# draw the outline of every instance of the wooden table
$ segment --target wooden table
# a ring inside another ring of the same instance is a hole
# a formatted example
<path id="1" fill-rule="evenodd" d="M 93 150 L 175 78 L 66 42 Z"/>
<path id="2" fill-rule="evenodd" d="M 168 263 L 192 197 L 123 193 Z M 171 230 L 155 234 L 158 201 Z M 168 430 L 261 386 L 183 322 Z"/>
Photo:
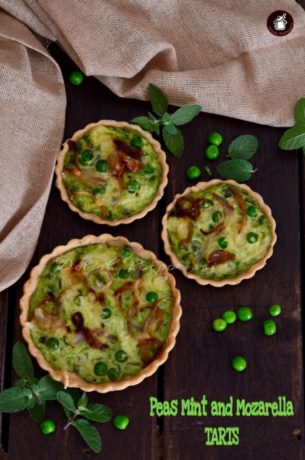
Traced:
<path id="1" fill-rule="evenodd" d="M 170 168 L 169 183 L 164 196 L 157 208 L 140 221 L 113 229 L 83 220 L 61 200 L 57 189 L 53 186 L 36 252 L 25 276 L 1 298 L 7 304 L 2 306 L 0 323 L 1 383 L 6 388 L 15 378 L 11 369 L 11 348 L 16 339 L 20 339 L 18 299 L 30 269 L 36 264 L 41 256 L 74 237 L 107 232 L 128 237 L 132 241 L 138 241 L 168 263 L 160 240 L 161 220 L 166 206 L 176 193 L 191 185 L 185 174 L 186 168 L 194 163 L 203 166 L 203 153 L 209 132 L 217 130 L 224 135 L 223 153 L 233 138 L 245 133 L 255 134 L 259 141 L 259 150 L 254 161 L 258 171 L 248 184 L 263 196 L 272 209 L 277 223 L 278 240 L 274 255 L 265 268 L 252 278 L 235 287 L 214 288 L 201 286 L 186 278 L 177 270 L 173 272 L 182 295 L 183 316 L 176 346 L 165 365 L 154 375 L 139 385 L 122 391 L 104 395 L 93 394 L 93 399 L 111 406 L 114 412 L 130 415 L 130 427 L 125 432 L 118 432 L 110 423 L 98 426 L 104 443 L 100 456 L 89 453 L 79 436 L 73 429 L 63 432 L 64 416 L 57 404 L 49 403 L 48 415 L 56 420 L 58 428 L 54 436 L 43 437 L 38 427 L 25 412 L 2 418 L 2 446 L 9 460 L 77 459 L 96 458 L 111 460 L 178 460 L 225 459 L 296 460 L 304 458 L 304 434 L 301 303 L 304 298 L 304 235 L 304 160 L 300 154 L 280 151 L 276 145 L 283 130 L 203 113 L 183 129 L 186 141 L 185 153 L 180 160 L 168 155 Z M 75 66 L 56 46 L 50 50 L 61 66 L 65 78 L 68 99 L 65 138 L 88 123 L 102 119 L 129 120 L 137 115 L 145 114 L 149 107 L 148 103 L 118 98 L 94 78 L 87 78 L 82 86 L 74 87 L 68 83 L 68 76 Z M 251 401 L 275 401 L 280 394 L 293 401 L 295 413 L 292 417 L 199 417 L 191 416 L 163 417 L 150 416 L 150 396 L 165 400 L 194 398 L 199 401 L 204 394 L 210 400 L 228 401 L 230 396 Z M 234 309 L 242 305 L 250 305 L 256 317 L 249 324 L 237 323 L 221 335 L 211 330 L 211 321 L 228 309 Z M 240 446 L 206 446 L 204 427 L 240 427 Z M 275 337 L 265 337 L 262 332 L 261 323 L 267 316 L 267 307 L 273 303 L 281 303 L 284 312 L 278 319 L 279 330 Z M 233 355 L 243 354 L 248 359 L 248 370 L 242 374 L 235 373 L 229 364 Z"/>

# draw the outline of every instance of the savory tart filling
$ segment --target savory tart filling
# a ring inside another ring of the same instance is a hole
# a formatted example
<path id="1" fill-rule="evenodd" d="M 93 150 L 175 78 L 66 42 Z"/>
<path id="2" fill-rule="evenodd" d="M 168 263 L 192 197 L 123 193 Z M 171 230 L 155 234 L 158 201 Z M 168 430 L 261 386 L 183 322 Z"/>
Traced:
<path id="1" fill-rule="evenodd" d="M 230 183 L 214 181 L 218 183 L 201 190 L 197 188 L 177 198 L 167 215 L 166 229 L 170 249 L 185 268 L 187 272 L 195 275 L 203 279 L 220 281 L 237 277 L 242 274 L 246 273 L 249 269 L 266 256 L 272 245 L 274 237 L 273 225 L 271 219 L 255 197 L 243 187 Z"/>
<path id="2" fill-rule="evenodd" d="M 138 255 L 131 245 L 117 246 L 106 243 L 98 243 L 75 247 L 49 260 L 38 278 L 36 287 L 29 300 L 28 323 L 32 341 L 53 369 L 75 374 L 87 382 L 100 383 L 116 381 L 136 374 L 154 360 L 161 350 L 168 336 L 174 305 L 176 300 L 168 278 L 152 260 Z"/>
<path id="3" fill-rule="evenodd" d="M 113 124 L 128 126 L 112 126 L 108 124 L 97 124 L 86 130 L 76 139 L 67 141 L 68 149 L 65 155 L 62 170 L 60 171 L 64 187 L 73 206 L 82 212 L 92 214 L 106 221 L 124 220 L 139 213 L 152 203 L 157 194 L 161 183 L 165 176 L 164 166 L 160 160 L 160 152 L 156 151 L 156 141 L 151 142 L 149 138 L 144 131 L 135 129 L 126 123 L 113 122 Z"/>

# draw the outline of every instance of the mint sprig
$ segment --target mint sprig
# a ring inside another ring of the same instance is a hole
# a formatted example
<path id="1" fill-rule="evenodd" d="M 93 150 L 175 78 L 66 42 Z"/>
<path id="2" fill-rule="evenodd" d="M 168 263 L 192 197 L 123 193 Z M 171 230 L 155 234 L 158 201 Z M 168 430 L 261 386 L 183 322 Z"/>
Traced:
<path id="1" fill-rule="evenodd" d="M 298 149 L 302 147 L 305 156 L 305 98 L 300 98 L 295 105 L 294 111 L 295 125 L 284 132 L 279 141 L 279 147 L 283 150 L 289 151 Z"/>
<path id="2" fill-rule="evenodd" d="M 251 162 L 247 161 L 256 153 L 258 146 L 258 142 L 256 137 L 252 135 L 246 134 L 238 137 L 231 142 L 228 148 L 228 155 L 231 159 L 219 163 L 217 170 L 221 177 L 225 179 L 231 179 L 240 182 L 245 182 L 249 180 L 256 171 Z"/>
<path id="3" fill-rule="evenodd" d="M 82 393 L 77 389 L 64 389 L 63 383 L 55 381 L 47 374 L 39 379 L 35 377 L 31 358 L 26 348 L 23 343 L 17 342 L 13 348 L 13 367 L 16 373 L 19 378 L 13 387 L 5 390 L 0 393 L 0 413 L 14 413 L 26 410 L 35 422 L 40 423 L 44 420 L 45 416 L 47 401 L 57 400 L 63 408 L 68 420 L 64 428 L 65 430 L 71 425 L 78 431 L 83 439 L 93 452 L 98 453 L 101 451 L 102 444 L 100 435 L 95 426 L 91 424 L 88 420 L 96 422 L 103 423 L 110 421 L 112 417 L 112 412 L 110 408 L 104 405 L 90 402 L 86 393 Z"/>
<path id="4" fill-rule="evenodd" d="M 168 113 L 168 99 L 164 92 L 154 84 L 149 84 L 148 89 L 148 93 L 150 98 L 152 109 L 154 113 L 148 112 L 148 116 L 142 116 L 133 118 L 131 122 L 138 125 L 147 131 L 160 135 L 160 131 L 165 145 L 170 152 L 177 157 L 181 157 L 184 150 L 184 140 L 182 132 L 177 127 L 188 123 L 193 120 L 194 117 L 198 115 L 201 109 L 200 105 L 196 104 L 180 107 L 173 113 Z"/>

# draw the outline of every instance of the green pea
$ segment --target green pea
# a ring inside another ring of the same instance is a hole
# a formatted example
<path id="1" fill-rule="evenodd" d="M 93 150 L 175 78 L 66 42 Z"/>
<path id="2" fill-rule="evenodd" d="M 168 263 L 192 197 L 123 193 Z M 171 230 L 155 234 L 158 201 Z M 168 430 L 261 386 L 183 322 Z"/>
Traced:
<path id="1" fill-rule="evenodd" d="M 219 156 L 220 152 L 218 147 L 215 145 L 210 145 L 206 148 L 205 152 L 205 156 L 210 160 L 216 160 Z"/>
<path id="2" fill-rule="evenodd" d="M 227 324 L 233 324 L 236 320 L 237 317 L 234 311 L 230 310 L 224 311 L 223 318 Z"/>
<path id="3" fill-rule="evenodd" d="M 46 341 L 46 337 L 43 336 L 39 338 L 39 342 L 41 343 L 45 343 Z"/>
<path id="4" fill-rule="evenodd" d="M 95 187 L 93 190 L 93 194 L 99 197 L 99 196 L 103 196 L 106 192 L 106 187 L 102 186 L 100 187 Z"/>
<path id="5" fill-rule="evenodd" d="M 57 338 L 51 337 L 46 340 L 46 345 L 50 350 L 54 351 L 58 350 L 59 346 L 59 342 Z"/>
<path id="6" fill-rule="evenodd" d="M 74 303 L 76 306 L 80 306 L 81 304 L 81 298 L 82 300 L 81 296 L 77 296 L 76 298 L 75 296 Z"/>
<path id="7" fill-rule="evenodd" d="M 126 269 L 120 269 L 118 273 L 118 277 L 122 279 L 127 279 L 129 276 L 129 271 Z"/>
<path id="8" fill-rule="evenodd" d="M 124 350 L 120 350 L 115 353 L 115 358 L 117 361 L 122 363 L 127 361 L 128 357 L 128 356 Z"/>
<path id="9" fill-rule="evenodd" d="M 232 359 L 232 366 L 235 371 L 239 372 L 243 372 L 247 367 L 247 361 L 241 356 L 237 356 Z"/>
<path id="10" fill-rule="evenodd" d="M 146 300 L 151 303 L 155 303 L 158 299 L 158 294 L 156 292 L 152 291 L 151 291 L 146 294 Z"/>
<path id="11" fill-rule="evenodd" d="M 96 170 L 100 172 L 107 172 L 108 170 L 108 164 L 106 160 L 98 160 L 95 167 L 96 167 Z"/>
<path id="12" fill-rule="evenodd" d="M 206 199 L 204 202 L 203 206 L 204 208 L 208 208 L 214 205 L 213 201 L 209 199 Z"/>
<path id="13" fill-rule="evenodd" d="M 279 316 L 280 315 L 282 310 L 280 305 L 278 304 L 274 304 L 269 307 L 269 312 L 270 316 L 275 317 Z"/>
<path id="14" fill-rule="evenodd" d="M 141 148 L 143 145 L 143 139 L 140 137 L 138 136 L 134 138 L 131 141 L 131 146 L 135 148 Z"/>
<path id="15" fill-rule="evenodd" d="M 220 248 L 224 249 L 228 247 L 228 243 L 226 239 L 224 238 L 226 237 L 222 237 L 218 239 L 218 244 Z"/>
<path id="16" fill-rule="evenodd" d="M 252 244 L 257 242 L 258 239 L 258 235 L 256 233 L 252 232 L 251 232 L 247 234 L 247 239 L 248 243 Z"/>
<path id="17" fill-rule="evenodd" d="M 219 222 L 222 217 L 222 213 L 219 211 L 215 211 L 212 215 L 212 219 L 214 223 L 215 223 Z"/>
<path id="18" fill-rule="evenodd" d="M 217 145 L 215 146 L 220 146 L 222 144 L 223 140 L 223 138 L 221 134 L 217 132 L 212 132 L 209 136 L 208 140 L 210 144 Z"/>
<path id="19" fill-rule="evenodd" d="M 82 72 L 78 70 L 77 71 L 73 71 L 70 75 L 69 79 L 70 83 L 76 86 L 78 86 L 82 84 L 84 80 L 84 76 Z"/>
<path id="20" fill-rule="evenodd" d="M 213 330 L 217 332 L 223 332 L 227 327 L 227 323 L 221 318 L 217 318 L 213 321 L 212 326 Z"/>
<path id="21" fill-rule="evenodd" d="M 135 180 L 130 180 L 127 184 L 127 189 L 130 193 L 134 193 L 140 189 L 140 184 Z"/>
<path id="22" fill-rule="evenodd" d="M 61 269 L 60 263 L 59 265 L 57 262 L 53 262 L 50 267 L 50 269 L 49 269 L 52 274 L 54 274 L 58 273 Z"/>
<path id="23" fill-rule="evenodd" d="M 109 319 L 107 318 L 111 317 L 112 313 L 111 309 L 108 308 L 104 308 L 102 311 L 101 317 L 103 318 L 101 319 Z"/>
<path id="24" fill-rule="evenodd" d="M 116 428 L 121 430 L 125 430 L 128 426 L 130 421 L 128 416 L 122 415 L 118 415 L 113 419 L 113 423 Z"/>
<path id="25" fill-rule="evenodd" d="M 277 331 L 277 327 L 276 323 L 272 320 L 266 320 L 263 322 L 263 326 L 264 334 L 267 336 L 273 336 Z"/>
<path id="26" fill-rule="evenodd" d="M 94 371 L 95 375 L 100 376 L 102 376 L 106 374 L 107 370 L 107 366 L 104 362 L 100 361 L 101 362 L 97 362 L 94 367 Z"/>
<path id="27" fill-rule="evenodd" d="M 240 321 L 245 322 L 246 322 L 252 319 L 253 317 L 253 315 L 252 310 L 248 307 L 240 307 L 237 312 L 237 316 Z"/>
<path id="28" fill-rule="evenodd" d="M 154 168 L 150 165 L 146 165 L 143 170 L 144 172 L 144 174 L 149 175 L 153 173 L 154 173 Z"/>
<path id="29" fill-rule="evenodd" d="M 257 209 L 253 206 L 249 206 L 247 209 L 247 215 L 250 217 L 256 217 L 257 213 Z"/>
<path id="30" fill-rule="evenodd" d="M 188 168 L 186 174 L 188 178 L 189 179 L 194 180 L 198 179 L 201 175 L 201 171 L 199 167 L 195 166 L 192 166 Z"/>
<path id="31" fill-rule="evenodd" d="M 81 154 L 80 159 L 80 163 L 83 165 L 88 165 L 92 160 L 94 156 L 92 151 L 88 149 L 85 149 Z"/>
<path id="32" fill-rule="evenodd" d="M 119 377 L 119 372 L 118 370 L 114 368 L 111 368 L 109 369 L 107 374 L 108 374 L 109 379 L 113 381 L 118 379 Z"/>
<path id="33" fill-rule="evenodd" d="M 40 423 L 40 427 L 41 431 L 44 435 L 48 435 L 54 433 L 56 429 L 56 426 L 54 421 L 50 419 L 46 419 Z"/>
<path id="34" fill-rule="evenodd" d="M 130 256 L 130 255 L 132 252 L 131 248 L 127 247 L 123 247 L 121 250 L 121 254 L 123 257 L 127 257 Z"/>

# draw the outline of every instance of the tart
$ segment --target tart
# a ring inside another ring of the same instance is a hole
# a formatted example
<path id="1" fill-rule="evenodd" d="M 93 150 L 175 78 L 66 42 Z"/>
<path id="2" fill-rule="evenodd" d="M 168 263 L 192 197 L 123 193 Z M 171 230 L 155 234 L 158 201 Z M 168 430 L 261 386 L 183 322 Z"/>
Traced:
<path id="1" fill-rule="evenodd" d="M 175 279 L 168 271 L 164 263 L 158 260 L 152 252 L 145 250 L 139 243 L 130 243 L 125 237 L 113 237 L 108 234 L 98 236 L 87 236 L 80 240 L 74 239 L 65 246 L 59 246 L 50 254 L 43 257 L 40 262 L 32 271 L 29 279 L 24 286 L 24 294 L 20 301 L 22 333 L 29 346 L 29 350 L 43 369 L 47 370 L 54 379 L 61 381 L 67 386 L 80 388 L 85 391 L 96 391 L 102 393 L 114 390 L 120 390 L 139 383 L 145 378 L 153 374 L 159 366 L 165 362 L 170 351 L 174 346 L 180 323 L 181 310 L 180 303 L 180 293 L 175 286 Z"/>
<path id="2" fill-rule="evenodd" d="M 180 269 L 185 276 L 195 280 L 202 285 L 209 284 L 218 287 L 228 284 L 234 285 L 253 276 L 257 270 L 262 269 L 273 252 L 273 247 L 276 241 L 275 224 L 270 208 L 265 204 L 261 196 L 251 190 L 248 186 L 239 184 L 231 180 L 225 181 L 213 180 L 208 182 L 200 182 L 195 186 L 187 188 L 182 194 L 176 195 L 172 203 L 168 206 L 162 222 L 163 226 L 162 236 L 165 246 L 165 251 L 170 257 L 174 266 Z"/>
<path id="3" fill-rule="evenodd" d="M 108 120 L 104 120 L 88 125 L 83 129 L 76 132 L 70 139 L 65 142 L 57 160 L 56 171 L 57 179 L 56 184 L 60 191 L 62 199 L 69 205 L 70 209 L 76 212 L 82 217 L 100 224 L 107 224 L 113 226 L 123 223 L 129 223 L 136 219 L 141 218 L 154 208 L 163 195 L 167 181 L 168 167 L 165 154 L 161 149 L 160 145 L 149 133 L 144 131 L 139 127 L 128 123 Z"/>

